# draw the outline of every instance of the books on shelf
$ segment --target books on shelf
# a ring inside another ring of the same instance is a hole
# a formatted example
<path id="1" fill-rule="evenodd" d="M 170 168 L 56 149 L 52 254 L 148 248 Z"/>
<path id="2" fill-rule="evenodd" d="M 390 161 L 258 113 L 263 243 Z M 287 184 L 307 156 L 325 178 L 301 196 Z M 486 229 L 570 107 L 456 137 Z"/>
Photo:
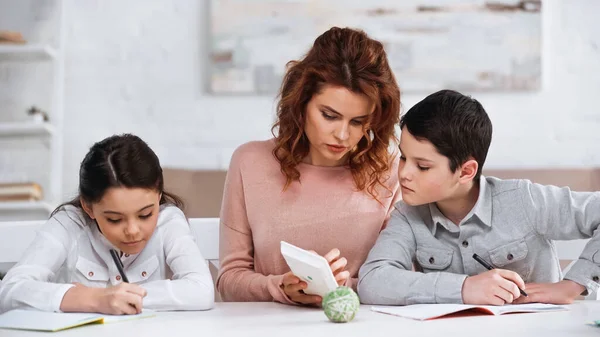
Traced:
<path id="1" fill-rule="evenodd" d="M 11 201 L 9 202 L 20 201 L 37 201 L 42 200 L 43 196 L 43 192 L 41 187 L 39 184 L 31 182 L 24 183 L 0 183 L 0 202 L 4 202 Z"/>
<path id="2" fill-rule="evenodd" d="M 27 42 L 23 39 L 23 38 L 22 34 L 20 32 L 10 31 L 1 30 L 0 33 L 0 43 L 17 44 L 23 44 Z"/>

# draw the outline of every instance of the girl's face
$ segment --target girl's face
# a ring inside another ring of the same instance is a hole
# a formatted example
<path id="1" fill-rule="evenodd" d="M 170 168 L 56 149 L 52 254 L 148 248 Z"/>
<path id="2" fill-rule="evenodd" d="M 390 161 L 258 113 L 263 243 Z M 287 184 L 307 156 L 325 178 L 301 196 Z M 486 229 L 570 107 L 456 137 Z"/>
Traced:
<path id="1" fill-rule="evenodd" d="M 110 243 L 125 254 L 136 254 L 142 251 L 148 241 L 156 228 L 159 210 L 159 203 L 161 196 L 159 192 L 153 189 L 115 187 L 111 187 L 106 192 L 103 197 L 99 202 L 87 205 L 82 201 L 83 208 L 88 215 L 97 222 L 99 229 Z"/>
<path id="2" fill-rule="evenodd" d="M 367 96 L 350 91 L 343 87 L 325 85 L 320 92 L 313 96 L 307 105 L 304 131 L 310 144 L 309 153 L 304 162 L 318 166 L 340 166 L 345 164 L 349 154 L 364 136 L 365 129 L 369 116 L 374 111 L 374 105 Z"/>

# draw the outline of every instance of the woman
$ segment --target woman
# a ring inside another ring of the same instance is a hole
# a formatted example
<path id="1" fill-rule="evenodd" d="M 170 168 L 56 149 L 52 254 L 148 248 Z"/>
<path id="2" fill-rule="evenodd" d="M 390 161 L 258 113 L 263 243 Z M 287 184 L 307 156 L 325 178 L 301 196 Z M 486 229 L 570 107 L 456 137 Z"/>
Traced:
<path id="1" fill-rule="evenodd" d="M 360 31 L 334 27 L 318 37 L 304 59 L 290 62 L 281 88 L 272 140 L 251 142 L 240 146 L 233 154 L 225 185 L 221 215 L 220 244 L 220 272 L 216 286 L 225 301 L 275 301 L 291 304 L 319 304 L 322 298 L 302 293 L 306 285 L 290 272 L 279 250 L 281 240 L 323 255 L 329 262 L 338 283 L 356 288 L 357 273 L 384 224 L 398 192 L 397 166 L 398 156 L 389 152 L 390 141 L 395 140 L 394 127 L 399 122 L 400 92 L 390 67 L 382 44 Z"/>

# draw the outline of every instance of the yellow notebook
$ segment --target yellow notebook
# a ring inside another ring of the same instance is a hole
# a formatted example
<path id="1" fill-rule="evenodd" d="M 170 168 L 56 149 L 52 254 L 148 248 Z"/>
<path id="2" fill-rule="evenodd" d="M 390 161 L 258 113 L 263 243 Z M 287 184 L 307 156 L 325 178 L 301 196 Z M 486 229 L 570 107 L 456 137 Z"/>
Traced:
<path id="1" fill-rule="evenodd" d="M 150 311 L 145 311 L 140 314 L 134 315 L 110 315 L 90 313 L 63 313 L 47 312 L 28 310 L 12 310 L 0 315 L 0 329 L 14 329 L 53 332 L 89 324 L 104 324 L 151 317 L 156 315 Z"/>

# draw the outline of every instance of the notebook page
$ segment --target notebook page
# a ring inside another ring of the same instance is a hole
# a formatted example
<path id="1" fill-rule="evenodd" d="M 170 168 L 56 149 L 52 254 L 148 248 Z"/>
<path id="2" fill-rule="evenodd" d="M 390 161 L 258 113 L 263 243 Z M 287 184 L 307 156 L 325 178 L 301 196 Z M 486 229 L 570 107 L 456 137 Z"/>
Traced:
<path id="1" fill-rule="evenodd" d="M 72 327 L 102 320 L 103 315 L 84 313 L 63 313 L 47 312 L 28 310 L 12 310 L 0 315 L 0 328 L 6 328 L 26 330 L 51 331 L 56 331 Z"/>
<path id="2" fill-rule="evenodd" d="M 568 310 L 567 307 L 558 305 L 537 303 L 530 304 L 524 304 L 497 306 L 487 306 L 456 304 L 421 304 L 402 306 L 373 306 L 371 310 L 382 313 L 418 320 L 425 320 L 437 318 L 450 314 L 477 308 L 479 314 L 501 315 L 508 313 L 515 313 L 559 311 Z"/>
<path id="3" fill-rule="evenodd" d="M 398 306 L 373 306 L 371 310 L 382 313 L 384 313 L 407 318 L 419 320 L 425 320 L 440 317 L 449 314 L 478 307 L 474 305 L 454 304 L 414 304 L 416 305 Z"/>
<path id="4" fill-rule="evenodd" d="M 544 312 L 553 311 L 561 311 L 568 310 L 568 307 L 558 305 L 541 303 L 530 303 L 526 304 L 519 304 L 499 306 L 481 306 L 491 311 L 498 315 L 510 313 Z"/>
<path id="5" fill-rule="evenodd" d="M 122 322 L 125 321 L 154 317 L 155 316 L 155 312 L 150 310 L 143 310 L 143 312 L 139 314 L 133 315 L 102 315 L 105 324 Z"/>

